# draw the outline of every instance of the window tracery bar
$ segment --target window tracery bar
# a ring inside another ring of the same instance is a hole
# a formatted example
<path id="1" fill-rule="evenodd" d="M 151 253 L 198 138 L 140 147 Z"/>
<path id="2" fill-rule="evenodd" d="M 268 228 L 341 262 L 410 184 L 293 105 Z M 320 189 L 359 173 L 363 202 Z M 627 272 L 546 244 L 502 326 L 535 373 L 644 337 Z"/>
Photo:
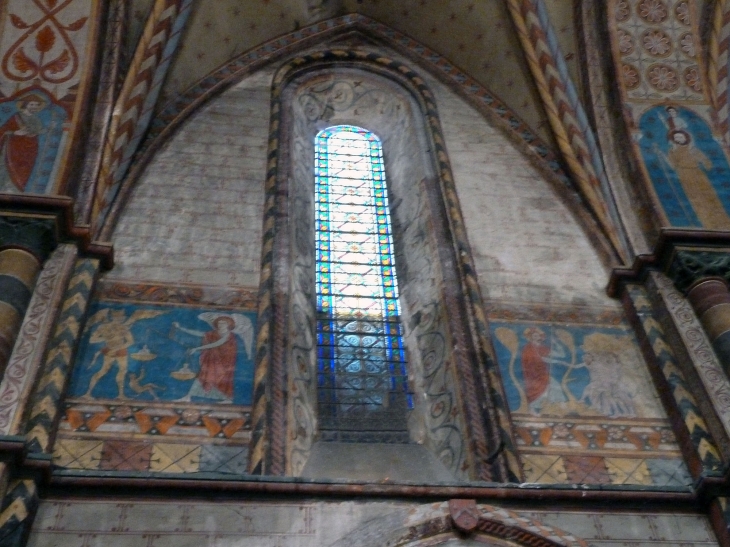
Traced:
<path id="1" fill-rule="evenodd" d="M 322 131 L 315 137 L 315 193 L 317 329 L 318 343 L 318 405 L 321 439 L 327 441 L 360 442 L 408 442 L 407 411 L 413 405 L 407 382 L 405 349 L 403 343 L 390 217 L 381 141 L 373 133 L 354 126 L 340 125 Z"/>

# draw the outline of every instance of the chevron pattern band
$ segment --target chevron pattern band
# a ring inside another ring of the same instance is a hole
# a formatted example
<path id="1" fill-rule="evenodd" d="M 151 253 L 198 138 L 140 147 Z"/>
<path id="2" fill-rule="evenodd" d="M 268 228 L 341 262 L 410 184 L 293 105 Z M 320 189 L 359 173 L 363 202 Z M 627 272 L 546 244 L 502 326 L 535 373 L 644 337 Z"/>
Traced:
<path id="1" fill-rule="evenodd" d="M 687 438 L 694 451 L 693 457 L 689 458 L 688 466 L 695 477 L 699 475 L 717 475 L 721 472 L 722 464 L 720 453 L 711 435 L 697 403 L 685 378 L 678 364 L 676 356 L 666 338 L 664 330 L 654 316 L 648 293 L 641 285 L 627 285 L 624 301 L 640 328 L 637 332 L 645 352 L 649 351 L 653 354 L 647 358 L 648 362 L 657 364 L 660 375 L 655 374 L 655 379 L 660 386 L 659 390 L 670 393 L 673 404 L 684 426 L 684 435 L 678 435 L 679 439 Z"/>
<path id="2" fill-rule="evenodd" d="M 707 56 L 708 66 L 707 70 L 708 74 L 710 96 L 716 111 L 718 125 L 721 133 L 728 142 L 730 138 L 730 111 L 728 105 L 730 57 L 730 3 L 726 0 L 716 0 L 714 7 L 711 22 Z"/>
<path id="3" fill-rule="evenodd" d="M 28 453 L 51 453 L 56 426 L 60 417 L 61 399 L 70 374 L 73 357 L 79 338 L 83 321 L 86 314 L 92 289 L 99 269 L 99 261 L 95 259 L 79 259 L 74 270 L 61 307 L 61 312 L 53 336 L 50 341 L 38 384 L 31 398 L 29 418 L 26 427 L 26 438 Z"/>
<path id="4" fill-rule="evenodd" d="M 588 204 L 604 232 L 613 245 L 618 257 L 626 260 L 628 247 L 616 227 L 618 218 L 593 133 L 588 124 L 585 112 L 578 99 L 577 92 L 568 74 L 553 31 L 541 0 L 508 0 L 508 6 L 531 70 L 547 112 L 549 122 L 570 172 L 581 194 Z"/>
<path id="5" fill-rule="evenodd" d="M 0 547 L 21 547 L 25 544 L 39 501 L 37 486 L 32 479 L 14 480 L 9 486 L 8 491 L 2 503 L 2 511 L 0 511 Z"/>
<path id="6" fill-rule="evenodd" d="M 163 82 L 192 6 L 192 0 L 156 0 L 115 106 L 105 146 L 96 189 L 91 219 L 93 233 L 97 234 L 110 205 L 116 195 L 121 181 L 148 125 Z"/>

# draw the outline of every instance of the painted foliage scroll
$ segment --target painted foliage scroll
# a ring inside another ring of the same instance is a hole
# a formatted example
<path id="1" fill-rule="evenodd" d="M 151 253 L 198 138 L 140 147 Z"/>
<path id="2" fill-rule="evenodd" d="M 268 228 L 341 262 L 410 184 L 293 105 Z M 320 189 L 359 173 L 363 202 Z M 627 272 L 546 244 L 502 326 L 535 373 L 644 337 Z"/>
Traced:
<path id="1" fill-rule="evenodd" d="M 88 0 L 8 0 L 0 11 L 0 192 L 48 194 L 63 193 L 68 160 L 79 133 L 79 122 L 91 83 L 92 58 L 97 35 L 99 15 L 103 2 Z"/>
<path id="2" fill-rule="evenodd" d="M 624 106 L 624 117 L 632 137 L 631 142 L 663 226 L 705 229 L 726 229 L 730 227 L 730 186 L 727 182 L 730 169 L 726 147 L 715 124 L 699 47 L 697 9 L 694 2 L 686 0 L 612 0 L 609 4 L 609 24 L 620 92 Z"/>

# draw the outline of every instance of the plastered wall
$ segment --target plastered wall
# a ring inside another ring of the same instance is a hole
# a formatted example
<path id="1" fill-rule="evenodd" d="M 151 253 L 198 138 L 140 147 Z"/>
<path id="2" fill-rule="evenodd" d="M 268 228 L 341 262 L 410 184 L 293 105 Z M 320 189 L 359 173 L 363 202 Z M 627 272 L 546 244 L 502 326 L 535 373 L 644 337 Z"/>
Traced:
<path id="1" fill-rule="evenodd" d="M 484 298 L 493 304 L 501 301 L 583 305 L 587 304 L 617 306 L 605 294 L 607 274 L 596 252 L 575 219 L 550 186 L 522 154 L 477 112 L 444 86 L 432 84 L 438 100 L 439 111 L 461 205 Z"/>
<path id="2" fill-rule="evenodd" d="M 514 426 L 514 432 L 527 482 L 633 484 L 680 487 L 690 481 L 665 413 L 650 380 L 635 339 L 618 302 L 605 296 L 607 272 L 585 233 L 556 192 L 507 138 L 451 90 L 425 75 L 436 99 L 459 199 L 492 332 L 494 348 Z M 65 467 L 193 472 L 218 469 L 218 463 L 198 464 L 205 443 L 236 447 L 238 473 L 244 468 L 244 448 L 250 433 L 249 395 L 238 393 L 222 402 L 234 405 L 221 409 L 219 401 L 203 399 L 197 415 L 184 415 L 184 396 L 195 376 L 197 356 L 175 359 L 153 369 L 165 371 L 163 376 L 140 375 L 153 364 L 139 361 L 173 355 L 140 341 L 131 350 L 124 390 L 112 381 L 113 366 L 92 390 L 89 379 L 105 365 L 93 356 L 111 343 L 91 331 L 124 308 L 128 322 L 135 316 L 138 330 L 146 324 L 188 351 L 202 344 L 178 337 L 187 328 L 202 339 L 215 323 L 215 314 L 254 316 L 258 282 L 272 75 L 276 67 L 247 77 L 195 114 L 154 158 L 137 185 L 114 233 L 117 265 L 104 279 L 102 295 L 109 314 L 88 325 L 86 352 L 79 355 L 85 372 L 76 375 L 71 387 L 78 413 L 99 417 L 83 423 L 70 414 L 65 418 L 57 463 Z M 149 409 L 117 404 L 121 392 L 136 400 L 149 401 L 155 416 L 171 412 L 167 432 L 199 431 L 199 438 L 174 449 L 170 461 L 185 461 L 185 465 L 157 465 L 155 446 L 137 444 L 118 457 L 87 428 L 115 420 L 125 422 L 133 434 L 158 435 L 168 433 L 143 428 L 136 417 L 150 414 Z M 233 412 L 240 427 L 231 434 L 204 421 L 222 410 Z M 249 378 L 254 363 L 243 336 L 237 332 L 237 375 L 244 366 Z M 416 206 L 396 183 L 396 206 L 405 211 Z M 162 315 L 161 304 L 196 308 L 198 316 L 177 311 Z M 396 166 L 390 176 L 397 176 L 401 162 L 389 163 L 386 138 L 386 165 Z M 159 314 L 140 319 L 135 310 Z M 246 381 L 234 389 L 251 389 Z"/>
<path id="3" fill-rule="evenodd" d="M 138 183 L 114 233 L 116 268 L 107 275 L 112 278 L 257 286 L 269 111 L 271 70 L 247 78 L 192 117 L 155 158 Z M 509 140 L 455 94 L 434 80 L 428 82 L 436 94 L 440 117 L 484 297 L 489 301 L 512 301 L 545 303 L 617 305 L 604 292 L 608 274 L 578 223 L 547 182 Z"/>
<path id="4" fill-rule="evenodd" d="M 647 368 L 619 302 L 605 294 L 608 273 L 581 226 L 553 188 L 515 147 L 478 113 L 444 86 L 429 80 L 438 100 L 439 112 L 480 285 L 488 314 L 493 344 L 513 422 L 513 430 L 520 453 L 526 482 L 552 483 L 641 484 L 659 486 L 677 486 L 691 483 L 670 425 L 650 379 Z"/>
<path id="5" fill-rule="evenodd" d="M 261 240 L 263 191 L 271 72 L 264 72 L 248 78 L 192 117 L 153 160 L 138 183 L 113 235 L 117 264 L 97 286 L 89 318 L 79 348 L 54 453 L 54 463 L 62 468 L 118 471 L 246 473 L 253 377 L 253 349 Z M 204 347 L 223 338 L 227 341 L 219 348 Z"/>
<path id="6" fill-rule="evenodd" d="M 108 278 L 224 285 L 257 286 L 260 252 L 269 111 L 271 72 L 261 72 L 243 81 L 192 117 L 153 160 L 137 184 L 114 233 L 116 264 Z"/>

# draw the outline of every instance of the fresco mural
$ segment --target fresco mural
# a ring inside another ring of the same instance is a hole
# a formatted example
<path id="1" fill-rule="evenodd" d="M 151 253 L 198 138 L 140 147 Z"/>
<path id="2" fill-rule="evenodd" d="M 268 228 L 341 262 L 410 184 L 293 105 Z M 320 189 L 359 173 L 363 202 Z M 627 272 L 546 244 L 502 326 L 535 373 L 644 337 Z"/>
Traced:
<path id="1" fill-rule="evenodd" d="M 103 3 L 90 0 L 4 0 L 0 5 L 0 136 L 0 192 L 49 194 L 63 191 L 65 175 L 72 167 L 65 163 L 80 129 L 78 121 L 93 81 L 95 46 Z"/>
<path id="2" fill-rule="evenodd" d="M 641 116 L 637 141 L 655 193 L 670 224 L 677 227 L 694 227 L 712 229 L 727 229 L 730 225 L 730 165 L 721 144 L 706 121 L 691 109 L 671 104 L 663 104 L 649 109 Z"/>
<path id="3" fill-rule="evenodd" d="M 178 473 L 210 473 L 241 474 L 247 472 L 249 443 L 251 437 L 252 353 L 257 288 L 221 287 L 192 284 L 168 284 L 101 280 L 97 285 L 79 347 L 54 449 L 53 465 L 69 469 Z"/>
<path id="4" fill-rule="evenodd" d="M 247 405 L 251 404 L 253 370 L 252 355 L 254 313 L 233 313 L 225 311 L 122 303 L 96 302 L 92 309 L 80 347 L 69 392 L 70 397 L 94 400 L 111 400 L 164 401 Z"/>
<path id="5" fill-rule="evenodd" d="M 692 480 L 684 464 L 670 424 L 649 377 L 649 373 L 633 334 L 618 309 L 530 307 L 516 304 L 511 308 L 490 310 L 490 326 L 507 399 L 512 415 L 515 436 L 526 480 L 538 483 L 634 484 L 664 486 L 689 485 Z"/>
<path id="6" fill-rule="evenodd" d="M 646 377 L 638 372 L 636 362 L 642 362 L 633 336 L 624 328 L 566 325 L 522 324 L 518 325 L 492 323 L 493 335 L 510 408 L 514 413 L 556 416 L 603 416 L 611 418 L 657 416 L 656 400 L 646 400 L 642 394 L 652 392 Z"/>
<path id="7" fill-rule="evenodd" d="M 32 88 L 12 97 L 0 101 L 0 191 L 5 192 L 19 191 L 23 192 L 44 193 L 48 190 L 49 180 L 63 135 L 63 128 L 68 116 L 65 108 L 57 103 L 52 96 L 40 88 Z"/>

